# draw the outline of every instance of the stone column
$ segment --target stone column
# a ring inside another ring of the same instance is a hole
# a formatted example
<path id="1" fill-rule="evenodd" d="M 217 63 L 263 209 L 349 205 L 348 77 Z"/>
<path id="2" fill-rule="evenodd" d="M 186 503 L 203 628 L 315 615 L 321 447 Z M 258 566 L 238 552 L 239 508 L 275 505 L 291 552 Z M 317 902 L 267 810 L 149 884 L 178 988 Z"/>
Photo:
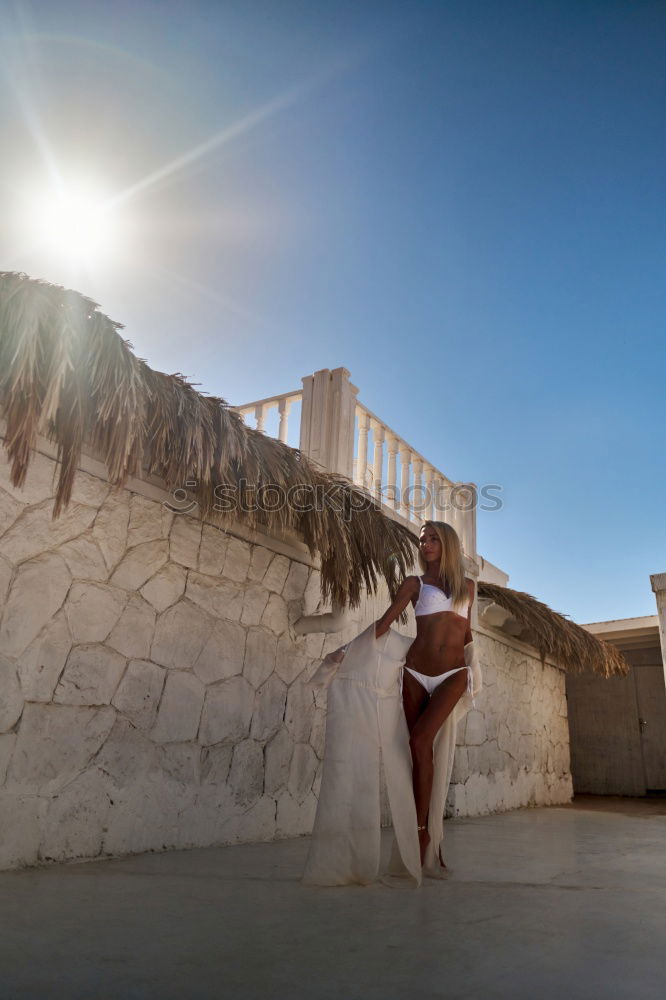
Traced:
<path id="1" fill-rule="evenodd" d="M 659 630 L 662 658 L 664 669 L 666 675 L 666 573 L 650 575 L 652 589 L 655 595 L 659 620 Z"/>
<path id="2" fill-rule="evenodd" d="M 324 369 L 302 379 L 303 387 L 300 439 L 300 449 L 305 455 L 328 471 L 352 478 L 354 445 L 356 397 L 358 389 L 349 382 L 350 372 L 343 367 L 332 370 Z"/>

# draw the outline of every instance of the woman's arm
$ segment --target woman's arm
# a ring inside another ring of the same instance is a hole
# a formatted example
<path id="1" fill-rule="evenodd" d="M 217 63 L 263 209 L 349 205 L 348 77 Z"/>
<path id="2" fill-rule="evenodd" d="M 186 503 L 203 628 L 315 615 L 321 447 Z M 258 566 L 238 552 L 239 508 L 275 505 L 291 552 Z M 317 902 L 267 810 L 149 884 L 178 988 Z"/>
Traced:
<path id="1" fill-rule="evenodd" d="M 375 637 L 378 638 L 388 631 L 391 625 L 400 615 L 414 597 L 418 595 L 420 583 L 417 576 L 408 576 L 403 582 L 398 590 L 395 598 L 385 613 L 375 624 Z"/>
<path id="2" fill-rule="evenodd" d="M 471 619 L 472 609 L 475 593 L 475 586 L 473 581 L 469 579 L 466 579 L 466 583 L 468 587 L 470 603 L 468 609 L 468 619 L 464 642 L 466 645 L 473 640 L 473 635 L 471 629 Z"/>

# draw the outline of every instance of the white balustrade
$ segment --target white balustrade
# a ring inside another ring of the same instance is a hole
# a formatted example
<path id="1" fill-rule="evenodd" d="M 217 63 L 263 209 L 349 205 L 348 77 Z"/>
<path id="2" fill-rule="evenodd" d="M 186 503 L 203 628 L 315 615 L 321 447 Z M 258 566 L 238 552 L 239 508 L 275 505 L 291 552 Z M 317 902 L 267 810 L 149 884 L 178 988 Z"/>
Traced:
<path id="1" fill-rule="evenodd" d="M 292 392 L 277 395 L 238 406 L 234 408 L 246 421 L 248 417 L 253 417 L 255 421 L 255 429 L 265 433 L 267 417 L 272 410 L 276 408 L 279 420 L 278 438 L 282 443 L 287 443 L 289 430 L 289 414 L 293 404 L 301 401 L 302 395 L 301 389 Z"/>
<path id="2" fill-rule="evenodd" d="M 476 558 L 476 491 L 474 485 L 451 481 L 357 399 L 346 369 L 323 370 L 303 379 L 307 397 L 307 426 L 300 422 L 300 448 L 308 456 L 334 471 L 351 476 L 354 482 L 371 493 L 389 516 L 396 517 L 416 526 L 427 520 L 445 521 L 457 530 L 466 555 Z M 285 444 L 288 438 L 289 416 L 292 406 L 303 401 L 303 415 L 306 411 L 306 400 L 301 389 L 248 403 L 235 408 L 243 417 L 254 417 L 257 429 L 265 431 L 267 415 L 276 408 L 279 421 L 277 436 Z"/>

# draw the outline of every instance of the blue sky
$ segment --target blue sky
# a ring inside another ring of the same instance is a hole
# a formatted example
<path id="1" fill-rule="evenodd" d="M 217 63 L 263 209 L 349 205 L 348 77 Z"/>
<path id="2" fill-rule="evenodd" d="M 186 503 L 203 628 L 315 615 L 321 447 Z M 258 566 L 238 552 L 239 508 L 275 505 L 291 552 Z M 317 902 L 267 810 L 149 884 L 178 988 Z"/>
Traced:
<path id="1" fill-rule="evenodd" d="M 309 3 L 292 1 L 63 3 L 6 4 L 0 17 L 0 123 L 3 139 L 1 266 L 67 284 L 93 296 L 125 329 L 138 354 L 159 370 L 183 372 L 207 390 L 237 403 L 298 387 L 301 377 L 323 367 L 349 367 L 360 399 L 452 479 L 502 485 L 503 509 L 478 516 L 478 550 L 509 573 L 511 582 L 581 622 L 656 613 L 648 574 L 666 570 L 664 342 L 666 5 L 647 2 L 419 2 Z M 29 192 L 50 183 L 48 163 L 61 177 L 91 175 L 117 198 L 115 251 L 82 272 L 51 252 L 32 250 L 23 237 Z"/>

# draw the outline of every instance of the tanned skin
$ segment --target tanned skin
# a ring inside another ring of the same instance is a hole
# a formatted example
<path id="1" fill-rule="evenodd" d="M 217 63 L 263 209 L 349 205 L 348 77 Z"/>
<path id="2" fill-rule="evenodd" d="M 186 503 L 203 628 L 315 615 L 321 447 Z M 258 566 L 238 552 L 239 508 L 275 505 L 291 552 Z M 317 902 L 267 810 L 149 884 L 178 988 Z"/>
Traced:
<path id="1" fill-rule="evenodd" d="M 413 767 L 413 783 L 418 827 L 426 826 L 434 773 L 433 752 L 434 740 L 442 725 L 466 690 L 468 674 L 463 669 L 440 684 L 431 696 L 408 671 L 403 671 L 403 704 L 409 732 Z M 464 646 L 472 640 L 471 623 L 471 603 L 474 597 L 474 581 L 466 580 L 469 591 L 470 602 L 467 619 L 449 611 L 416 617 L 417 635 L 406 656 L 406 665 L 427 676 L 437 676 L 464 664 Z M 409 576 L 402 583 L 391 606 L 376 624 L 375 634 L 377 638 L 383 635 L 410 603 L 415 604 L 421 589 L 418 576 Z M 427 567 L 422 581 L 442 589 L 440 580 L 441 542 L 435 530 L 425 525 L 419 536 L 419 548 Z M 418 830 L 422 865 L 430 838 L 427 830 Z M 445 866 L 440 853 L 440 865 Z"/>

